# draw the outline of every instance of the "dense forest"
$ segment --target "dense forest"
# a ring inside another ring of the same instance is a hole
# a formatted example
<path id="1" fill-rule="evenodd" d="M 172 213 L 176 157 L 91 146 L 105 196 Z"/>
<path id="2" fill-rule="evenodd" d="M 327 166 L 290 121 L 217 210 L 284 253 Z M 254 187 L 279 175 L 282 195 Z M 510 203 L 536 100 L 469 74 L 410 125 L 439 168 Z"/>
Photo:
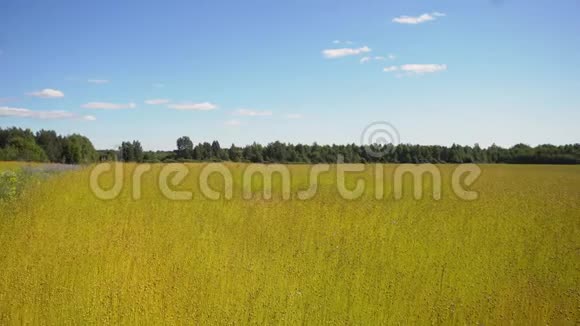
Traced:
<path id="1" fill-rule="evenodd" d="M 56 131 L 42 130 L 35 133 L 28 129 L 11 128 L 5 129 L 0 128 L 0 160 L 7 161 L 27 161 L 50 162 L 73 164 L 79 164 L 95 162 L 99 158 L 90 140 L 83 136 L 76 134 L 65 136 L 57 135 Z"/>
<path id="2" fill-rule="evenodd" d="M 276 141 L 265 146 L 256 143 L 242 147 L 232 145 L 223 149 L 218 141 L 198 143 L 196 146 L 188 136 L 177 138 L 175 151 L 144 151 L 139 141 L 124 141 L 118 149 L 96 151 L 89 139 L 77 134 L 62 136 L 51 130 L 41 130 L 35 133 L 28 129 L 12 128 L 4 129 L 0 128 L 0 160 L 51 162 L 73 164 L 81 164 L 101 161 L 156 162 L 221 161 L 279 163 L 336 163 L 340 154 L 344 163 L 509 163 L 532 164 L 580 164 L 580 144 L 562 145 L 541 145 L 534 147 L 523 144 L 518 144 L 509 148 L 504 148 L 494 145 L 483 149 L 479 145 L 469 146 L 454 145 L 450 146 L 401 144 L 397 145 L 372 145 L 368 147 L 355 144 L 340 145 L 298 144 L 289 144 Z M 371 155 L 374 153 L 381 153 L 384 155 Z"/>

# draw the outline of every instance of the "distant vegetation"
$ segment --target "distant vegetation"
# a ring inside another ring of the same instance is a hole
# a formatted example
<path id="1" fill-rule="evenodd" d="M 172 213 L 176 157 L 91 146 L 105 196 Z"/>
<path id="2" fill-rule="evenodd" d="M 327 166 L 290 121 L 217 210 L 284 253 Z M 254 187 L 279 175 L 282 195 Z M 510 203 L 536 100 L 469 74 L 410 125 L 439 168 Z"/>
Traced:
<path id="1" fill-rule="evenodd" d="M 79 167 L 73 165 L 57 164 L 19 163 L 13 162 L 9 162 L 5 163 L 0 163 L 0 205 L 18 198 L 21 194 L 33 184 L 37 184 L 51 176 L 59 174 L 68 171 L 75 170 Z"/>
<path id="2" fill-rule="evenodd" d="M 5 129 L 0 129 L 0 160 L 5 161 L 24 161 L 49 162 L 73 164 L 90 163 L 96 161 L 98 157 L 97 153 L 89 139 L 83 136 L 76 134 L 65 136 L 57 135 L 56 131 L 46 130 L 42 130 L 35 133 L 28 129 L 13 128 Z"/>
<path id="3" fill-rule="evenodd" d="M 277 141 L 264 146 L 256 143 L 242 147 L 232 145 L 223 149 L 218 141 L 198 143 L 197 145 L 187 136 L 180 137 L 176 143 L 177 149 L 173 151 L 144 151 L 140 142 L 135 140 L 123 142 L 118 149 L 96 151 L 88 138 L 77 134 L 62 136 L 51 130 L 42 130 L 35 133 L 28 129 L 12 128 L 0 129 L 0 160 L 9 161 L 31 161 L 76 164 L 89 163 L 98 161 L 155 162 L 219 161 L 267 163 L 335 163 L 341 154 L 345 163 L 508 163 L 531 164 L 580 164 L 580 144 L 560 145 L 541 145 L 534 147 L 523 144 L 518 144 L 509 148 L 504 148 L 494 145 L 482 149 L 477 143 L 473 146 L 463 146 L 454 144 L 450 147 L 434 145 L 414 145 L 408 144 L 373 146 L 370 152 L 380 152 L 386 154 L 379 157 L 371 156 L 365 147 L 357 144 L 337 145 L 320 145 L 316 143 L 311 145 L 282 143 Z"/>

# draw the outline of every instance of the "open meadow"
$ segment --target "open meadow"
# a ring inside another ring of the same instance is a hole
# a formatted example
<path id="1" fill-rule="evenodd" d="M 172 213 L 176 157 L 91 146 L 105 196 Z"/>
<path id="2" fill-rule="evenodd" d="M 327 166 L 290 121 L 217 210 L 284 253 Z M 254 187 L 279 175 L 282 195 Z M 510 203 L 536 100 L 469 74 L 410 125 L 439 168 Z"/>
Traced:
<path id="1" fill-rule="evenodd" d="M 425 178 L 423 199 L 414 199 L 411 174 L 404 178 L 402 199 L 393 198 L 393 176 L 397 165 L 380 165 L 385 179 L 382 198 L 376 199 L 375 165 L 365 165 L 365 172 L 347 173 L 347 188 L 353 188 L 357 180 L 364 180 L 366 187 L 360 198 L 346 199 L 337 192 L 336 167 L 321 176 L 315 196 L 301 201 L 295 193 L 308 188 L 310 165 L 290 165 L 291 193 L 289 200 L 282 195 L 281 178 L 275 176 L 271 199 L 265 199 L 259 190 L 265 185 L 260 178 L 253 179 L 253 198 L 243 199 L 241 180 L 247 164 L 225 163 L 233 175 L 233 198 L 208 199 L 200 194 L 199 175 L 205 164 L 186 164 L 190 174 L 172 190 L 192 190 L 193 199 L 172 201 L 159 188 L 159 175 L 164 165 L 157 164 L 143 174 L 139 198 L 135 200 L 132 176 L 137 164 L 124 164 L 123 188 L 117 197 L 109 200 L 98 199 L 89 186 L 91 167 L 63 172 L 28 186 L 17 199 L 0 203 L 0 324 L 111 324 L 128 323 L 231 324 L 250 323 L 271 324 L 428 324 L 574 324 L 580 320 L 580 166 L 516 165 L 481 165 L 481 175 L 469 189 L 478 193 L 477 200 L 460 199 L 450 187 L 454 165 L 439 165 L 442 183 L 441 199 L 433 199 L 431 178 Z M 98 183 L 105 188 L 113 184 L 112 172 L 102 175 Z M 212 189 L 224 189 L 222 179 L 214 174 L 209 179 Z M 0 169 L 15 168 L 15 163 L 1 164 Z"/>
<path id="2" fill-rule="evenodd" d="M 536 1 L 435 1 L 431 0 L 357 1 L 300 0 L 284 1 L 0 0 L 0 325 L 334 325 L 580 325 L 580 45 L 580 0 Z"/>

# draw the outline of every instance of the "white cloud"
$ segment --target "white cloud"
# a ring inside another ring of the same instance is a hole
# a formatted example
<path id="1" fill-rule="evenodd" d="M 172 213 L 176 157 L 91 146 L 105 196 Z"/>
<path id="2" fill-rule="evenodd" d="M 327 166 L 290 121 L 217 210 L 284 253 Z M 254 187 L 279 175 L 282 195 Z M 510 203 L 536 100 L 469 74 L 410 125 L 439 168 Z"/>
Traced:
<path id="1" fill-rule="evenodd" d="M 60 98 L 64 97 L 64 93 L 62 91 L 54 89 L 47 88 L 42 90 L 34 92 L 28 93 L 28 95 L 37 97 L 46 98 Z"/>
<path id="2" fill-rule="evenodd" d="M 144 101 L 145 104 L 151 105 L 155 105 L 166 104 L 170 102 L 170 100 L 168 99 L 152 99 Z"/>
<path id="3" fill-rule="evenodd" d="M 154 83 L 152 86 L 156 88 L 163 88 L 165 85 L 161 83 Z"/>
<path id="4" fill-rule="evenodd" d="M 331 43 L 336 44 L 345 44 L 349 45 L 353 44 L 353 42 L 349 40 L 341 41 L 343 40 L 335 40 Z"/>
<path id="5" fill-rule="evenodd" d="M 108 83 L 111 81 L 104 79 L 88 79 L 87 82 L 95 84 L 103 84 Z"/>
<path id="6" fill-rule="evenodd" d="M 367 63 L 371 61 L 383 61 L 387 59 L 387 57 L 381 56 L 366 56 L 360 59 L 360 61 L 361 64 Z M 389 57 L 390 59 L 390 56 Z"/>
<path id="7" fill-rule="evenodd" d="M 73 119 L 80 120 L 93 121 L 97 119 L 93 116 L 88 115 L 82 116 L 74 113 L 61 110 L 43 111 L 37 111 L 24 108 L 0 107 L 0 117 L 15 117 L 22 118 L 47 119 Z"/>
<path id="8" fill-rule="evenodd" d="M 446 15 L 443 13 L 437 12 L 433 12 L 431 13 L 425 13 L 418 16 L 400 16 L 393 19 L 392 22 L 402 24 L 411 24 L 413 25 L 435 20 L 438 18 L 436 17 L 442 17 Z"/>
<path id="9" fill-rule="evenodd" d="M 286 114 L 285 117 L 287 119 L 299 119 L 303 118 L 303 115 L 301 114 Z"/>
<path id="10" fill-rule="evenodd" d="M 395 58 L 397 57 L 393 54 L 389 54 L 388 57 L 388 59 L 393 60 L 397 59 Z"/>
<path id="11" fill-rule="evenodd" d="M 243 109 L 238 109 L 235 113 L 236 115 L 245 116 L 271 116 L 273 112 L 269 111 L 261 111 L 249 109 L 241 108 Z"/>
<path id="12" fill-rule="evenodd" d="M 224 124 L 228 126 L 237 126 L 241 125 L 241 122 L 238 120 L 229 120 L 224 123 Z"/>
<path id="13" fill-rule="evenodd" d="M 390 66 L 383 69 L 384 72 L 388 72 L 401 71 L 409 75 L 419 75 L 429 73 L 434 73 L 443 71 L 447 70 L 447 64 L 405 64 L 400 66 Z"/>
<path id="14" fill-rule="evenodd" d="M 217 105 L 213 104 L 209 102 L 204 102 L 200 103 L 193 103 L 171 104 L 167 106 L 167 107 L 171 109 L 178 110 L 201 111 L 206 111 L 213 110 L 217 108 Z"/>
<path id="15" fill-rule="evenodd" d="M 418 74 L 433 73 L 447 70 L 447 65 L 445 64 L 407 64 L 400 66 L 400 70 L 410 73 Z"/>
<path id="16" fill-rule="evenodd" d="M 128 109 L 132 109 L 136 107 L 136 104 L 134 103 L 121 104 L 105 102 L 91 102 L 84 104 L 80 107 L 88 109 L 107 110 L 115 110 Z"/>
<path id="17" fill-rule="evenodd" d="M 346 56 L 357 55 L 365 53 L 371 52 L 371 49 L 367 46 L 363 46 L 365 47 L 355 48 L 346 48 L 330 49 L 326 49 L 322 51 L 323 56 L 327 58 L 338 58 Z"/>

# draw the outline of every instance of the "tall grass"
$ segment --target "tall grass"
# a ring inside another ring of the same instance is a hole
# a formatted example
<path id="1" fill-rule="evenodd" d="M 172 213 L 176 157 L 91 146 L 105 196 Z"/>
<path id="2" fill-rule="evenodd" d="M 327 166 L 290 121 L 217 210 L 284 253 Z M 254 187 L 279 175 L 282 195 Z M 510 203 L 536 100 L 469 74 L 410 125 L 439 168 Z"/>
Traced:
<path id="1" fill-rule="evenodd" d="M 276 188 L 273 200 L 243 200 L 237 191 L 232 200 L 210 201 L 199 195 L 196 177 L 202 165 L 190 164 L 191 176 L 177 188 L 197 191 L 192 201 L 172 201 L 163 197 L 156 186 L 160 165 L 144 176 L 143 199 L 132 200 L 129 177 L 119 198 L 109 201 L 98 200 L 89 189 L 89 169 L 70 172 L 31 187 L 24 198 L 0 208 L 0 324 L 181 323 L 382 324 L 386 323 L 505 324 L 571 324 L 580 320 L 580 168 L 576 166 L 483 166 L 483 174 L 474 187 L 480 194 L 478 201 L 461 201 L 445 186 L 441 200 L 435 201 L 427 195 L 419 201 L 413 199 L 409 180 L 403 200 L 394 200 L 387 182 L 385 199 L 375 200 L 370 190 L 362 198 L 350 201 L 339 198 L 332 175 L 323 176 L 318 194 L 311 201 L 283 200 Z M 292 166 L 294 190 L 308 186 L 307 166 Z M 360 176 L 372 184 L 371 166 L 367 171 L 349 176 L 352 182 Z M 232 163 L 237 186 L 245 165 Z M 446 184 L 453 166 L 441 166 Z M 391 175 L 395 166 L 385 165 L 385 176 Z M 124 167 L 128 175 L 136 166 L 127 163 Z M 211 181 L 219 189 L 219 179 Z"/>

